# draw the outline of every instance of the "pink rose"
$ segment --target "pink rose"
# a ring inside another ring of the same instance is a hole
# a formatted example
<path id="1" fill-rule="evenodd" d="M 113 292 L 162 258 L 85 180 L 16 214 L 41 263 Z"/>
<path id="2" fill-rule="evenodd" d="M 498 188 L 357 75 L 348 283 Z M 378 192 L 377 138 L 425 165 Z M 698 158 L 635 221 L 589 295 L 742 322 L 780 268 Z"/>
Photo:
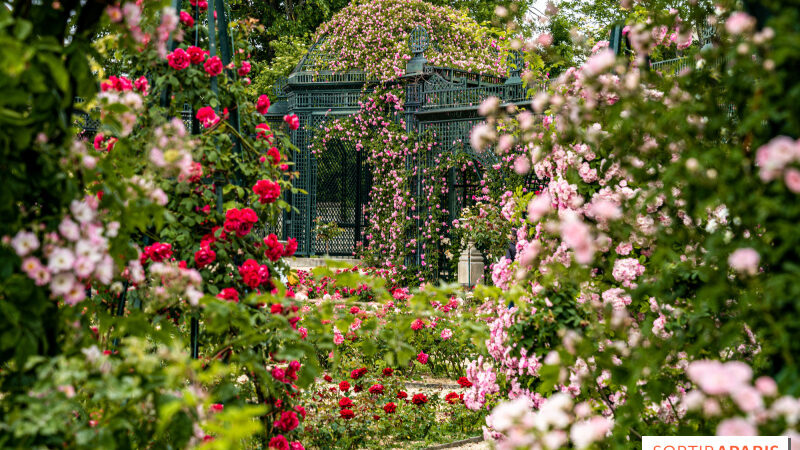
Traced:
<path id="1" fill-rule="evenodd" d="M 729 266 L 737 272 L 753 275 L 757 274 L 760 255 L 753 248 L 740 248 L 733 252 L 728 259 Z"/>

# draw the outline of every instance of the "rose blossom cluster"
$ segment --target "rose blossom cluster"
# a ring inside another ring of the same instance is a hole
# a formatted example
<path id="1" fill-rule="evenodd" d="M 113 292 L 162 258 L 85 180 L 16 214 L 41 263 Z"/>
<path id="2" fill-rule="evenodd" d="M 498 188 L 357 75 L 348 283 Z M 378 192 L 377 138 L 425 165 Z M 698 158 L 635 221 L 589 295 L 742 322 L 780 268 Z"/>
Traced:
<path id="1" fill-rule="evenodd" d="M 238 237 L 243 237 L 250 233 L 254 224 L 258 222 L 258 218 L 255 212 L 249 208 L 238 209 L 233 208 L 226 211 L 225 220 L 223 227 L 226 232 L 235 232 Z"/>
<path id="2" fill-rule="evenodd" d="M 100 104 L 100 118 L 104 121 L 114 119 L 120 124 L 119 133 L 119 137 L 127 137 L 132 133 L 144 104 L 142 95 L 132 90 L 126 90 L 108 89 L 98 94 L 97 99 Z M 116 106 L 125 106 L 125 111 L 117 112 Z"/>
<path id="3" fill-rule="evenodd" d="M 635 279 L 642 275 L 645 271 L 645 267 L 635 258 L 622 258 L 616 260 L 613 267 L 612 276 L 624 286 L 634 288 L 636 287 L 635 283 L 632 283 Z"/>
<path id="4" fill-rule="evenodd" d="M 252 189 L 254 193 L 258 195 L 259 197 L 258 201 L 262 204 L 267 204 L 274 203 L 280 196 L 281 191 L 280 186 L 277 182 L 270 181 L 270 180 L 263 179 L 256 182 Z"/>
<path id="5" fill-rule="evenodd" d="M 243 283 L 252 289 L 257 289 L 260 285 L 269 283 L 269 268 L 265 265 L 261 265 L 256 261 L 252 259 L 247 259 L 242 265 L 238 267 L 239 274 L 242 278 Z"/>
<path id="6" fill-rule="evenodd" d="M 762 181 L 768 182 L 782 177 L 787 188 L 794 193 L 800 193 L 800 144 L 800 140 L 793 140 L 786 136 L 779 136 L 774 138 L 767 143 L 758 148 L 756 152 L 756 164 L 759 168 L 759 175 Z"/>
<path id="7" fill-rule="evenodd" d="M 146 246 L 139 256 L 140 265 L 144 266 L 148 261 L 159 262 L 170 260 L 173 254 L 172 245 L 168 243 L 155 242 L 156 243 Z"/>
<path id="8" fill-rule="evenodd" d="M 142 76 L 133 82 L 126 77 L 122 76 L 117 77 L 112 75 L 108 80 L 101 82 L 101 92 L 105 92 L 111 90 L 122 92 L 134 90 L 134 89 L 144 96 L 147 96 L 148 88 L 148 81 L 146 77 Z"/>
<path id="9" fill-rule="evenodd" d="M 115 274 L 114 262 L 109 252 L 109 239 L 116 237 L 120 226 L 118 222 L 103 223 L 98 209 L 99 203 L 96 197 L 88 196 L 81 200 L 73 200 L 70 205 L 70 213 L 61 220 L 57 232 L 44 233 L 42 241 L 35 231 L 20 230 L 10 241 L 10 245 L 22 260 L 22 269 L 39 287 L 47 284 L 54 298 L 63 298 L 66 304 L 75 305 L 86 298 L 87 287 L 96 282 L 106 285 L 111 283 Z"/>
<path id="10" fill-rule="evenodd" d="M 137 189 L 141 190 L 151 201 L 161 206 L 165 206 L 168 202 L 167 194 L 159 187 L 155 183 L 152 179 L 143 177 L 135 174 L 130 180 L 131 184 L 128 188 L 128 195 L 132 198 L 138 197 Z"/>
<path id="11" fill-rule="evenodd" d="M 167 55 L 166 58 L 171 68 L 180 71 L 186 69 L 192 65 L 197 65 L 204 64 L 204 69 L 208 72 L 209 68 L 214 72 L 218 69 L 217 65 L 213 63 L 207 68 L 205 68 L 206 56 L 210 53 L 196 46 L 188 46 L 186 50 L 181 48 L 177 48 Z M 221 61 L 220 64 L 220 71 L 221 69 Z"/>
<path id="12" fill-rule="evenodd" d="M 719 417 L 724 418 L 715 429 L 718 436 L 753 436 L 760 435 L 759 426 L 771 429 L 778 423 L 785 423 L 789 428 L 780 434 L 790 437 L 794 440 L 800 438 L 797 427 L 800 422 L 800 399 L 789 396 L 779 396 L 778 385 L 771 377 L 761 376 L 752 383 L 752 369 L 746 364 L 738 361 L 722 362 L 715 360 L 698 360 L 690 363 L 686 371 L 689 379 L 697 385 L 699 389 L 689 391 L 683 395 L 680 406 L 683 413 L 696 412 L 705 417 Z M 731 414 L 728 410 L 733 407 L 735 412 Z"/>
<path id="13" fill-rule="evenodd" d="M 589 123 L 575 141 L 569 144 L 557 143 L 559 131 L 581 120 L 582 111 L 616 103 L 620 97 L 618 86 L 623 82 L 618 75 L 608 73 L 617 62 L 613 52 L 600 45 L 581 68 L 571 68 L 561 75 L 551 93 L 543 92 L 536 95 L 532 102 L 535 112 L 542 113 L 549 105 L 554 114 L 541 122 L 540 132 L 528 133 L 531 168 L 539 179 L 550 179 L 545 189 L 527 204 L 527 228 L 517 240 L 517 255 L 515 261 L 502 261 L 493 267 L 493 282 L 504 289 L 522 279 L 531 297 L 538 297 L 545 288 L 538 284 L 538 274 L 546 275 L 552 270 L 550 266 L 559 265 L 569 268 L 575 263 L 591 267 L 613 263 L 613 269 L 593 272 L 593 282 L 583 285 L 576 299 L 580 305 L 591 299 L 592 307 L 602 308 L 604 304 L 609 304 L 618 316 L 625 317 L 632 300 L 629 291 L 646 271 L 639 254 L 646 254 L 657 223 L 653 218 L 659 213 L 658 206 L 649 209 L 634 221 L 622 215 L 622 205 L 635 199 L 640 192 L 630 186 L 632 179 L 617 163 L 600 156 L 597 142 L 607 133 L 599 123 Z M 485 380 L 504 374 L 509 388 L 507 395 L 511 398 L 522 398 L 538 407 L 542 397 L 521 388 L 538 375 L 540 356 L 521 351 L 513 342 L 518 338 L 508 332 L 518 320 L 532 320 L 527 317 L 518 318 L 518 310 L 505 308 L 497 311 L 491 308 L 489 325 L 492 333 L 488 342 L 492 364 L 471 365 L 471 381 L 477 384 L 479 374 Z M 624 242 L 615 243 L 607 234 L 614 221 L 624 221 L 634 229 Z M 581 374 L 588 371 L 584 368 L 569 368 L 570 385 L 562 388 L 574 396 L 580 394 Z M 481 396 L 475 388 L 465 396 L 465 404 L 484 406 Z M 545 297 L 541 311 L 527 308 L 525 313 L 533 316 L 545 313 L 553 304 Z M 507 121 L 521 124 L 530 120 L 518 114 Z M 509 139 L 501 134 L 489 137 L 490 143 Z M 507 130 L 504 122 L 486 135 Z M 628 258 L 618 258 L 611 253 L 616 248 Z M 651 138 L 644 151 L 659 145 Z M 548 446 L 557 448 L 562 444 L 556 443 Z M 633 251 L 633 243 L 641 250 Z M 546 151 L 542 145 L 551 145 Z M 488 123 L 497 122 L 491 117 Z"/>
<path id="14" fill-rule="evenodd" d="M 613 424 L 611 420 L 602 416 L 594 415 L 591 407 L 585 403 L 575 405 L 568 394 L 556 393 L 542 402 L 537 411 L 533 410 L 534 406 L 528 398 L 521 398 L 499 404 L 486 419 L 487 426 L 483 428 L 486 440 L 496 440 L 498 450 L 508 449 L 525 448 L 544 450 L 564 448 L 570 441 L 575 448 L 581 449 L 588 448 L 592 443 L 603 440 L 610 431 Z"/>
<path id="15" fill-rule="evenodd" d="M 191 153 L 194 143 L 189 139 L 183 121 L 178 118 L 174 118 L 166 123 L 154 129 L 149 156 L 150 162 L 161 170 L 163 176 L 171 176 L 176 174 L 181 181 L 186 180 L 193 183 L 199 181 L 202 176 L 202 165 L 194 162 Z"/>
<path id="16" fill-rule="evenodd" d="M 147 270 L 153 283 L 150 287 L 151 299 L 156 301 L 155 306 L 163 306 L 176 300 L 183 301 L 192 306 L 198 306 L 200 298 L 204 295 L 201 289 L 203 281 L 202 276 L 197 270 L 185 267 L 185 264 L 178 263 L 174 262 L 155 262 L 150 265 Z"/>
<path id="17" fill-rule="evenodd" d="M 288 239 L 285 246 L 279 242 L 277 236 L 271 233 L 264 239 L 265 255 L 270 261 L 274 262 L 278 261 L 281 257 L 286 257 L 291 256 L 297 251 L 297 240 L 293 238 Z"/>

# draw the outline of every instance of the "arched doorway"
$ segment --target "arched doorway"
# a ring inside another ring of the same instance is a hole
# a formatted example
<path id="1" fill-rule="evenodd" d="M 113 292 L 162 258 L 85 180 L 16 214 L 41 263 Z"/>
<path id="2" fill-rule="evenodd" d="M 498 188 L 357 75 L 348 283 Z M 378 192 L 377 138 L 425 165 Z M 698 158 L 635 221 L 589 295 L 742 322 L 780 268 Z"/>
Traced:
<path id="1" fill-rule="evenodd" d="M 459 217 L 463 209 L 474 205 L 481 192 L 481 164 L 477 161 L 471 160 L 467 160 L 451 168 L 449 172 L 448 192 L 449 198 L 449 208 L 451 222 Z"/>
<path id="2" fill-rule="evenodd" d="M 312 252 L 316 254 L 329 254 L 333 256 L 352 256 L 356 249 L 356 244 L 364 239 L 365 214 L 371 185 L 371 175 L 364 152 L 358 151 L 350 142 L 335 140 L 328 143 L 325 150 L 315 155 L 315 193 L 311 210 L 312 230 L 311 236 Z M 331 240 L 329 245 L 318 237 L 313 228 L 320 224 L 334 222 L 343 232 Z"/>

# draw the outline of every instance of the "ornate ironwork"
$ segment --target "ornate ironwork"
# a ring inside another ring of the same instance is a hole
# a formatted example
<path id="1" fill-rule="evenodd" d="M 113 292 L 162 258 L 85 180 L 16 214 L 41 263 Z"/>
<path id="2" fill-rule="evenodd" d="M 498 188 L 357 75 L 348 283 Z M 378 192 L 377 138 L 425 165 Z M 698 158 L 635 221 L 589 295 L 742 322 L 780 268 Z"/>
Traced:
<path id="1" fill-rule="evenodd" d="M 409 39 L 410 48 L 414 56 L 420 56 L 424 51 L 428 49 L 430 42 L 428 32 L 423 26 L 418 26 L 413 29 Z"/>
<path id="2" fill-rule="evenodd" d="M 523 53 L 517 49 L 510 51 L 507 59 L 508 61 L 509 71 L 510 77 L 519 78 L 524 67 L 524 62 Z"/>
<path id="3" fill-rule="evenodd" d="M 286 97 L 286 87 L 288 83 L 288 79 L 285 77 L 279 77 L 276 81 L 272 89 L 273 99 L 275 100 Z"/>

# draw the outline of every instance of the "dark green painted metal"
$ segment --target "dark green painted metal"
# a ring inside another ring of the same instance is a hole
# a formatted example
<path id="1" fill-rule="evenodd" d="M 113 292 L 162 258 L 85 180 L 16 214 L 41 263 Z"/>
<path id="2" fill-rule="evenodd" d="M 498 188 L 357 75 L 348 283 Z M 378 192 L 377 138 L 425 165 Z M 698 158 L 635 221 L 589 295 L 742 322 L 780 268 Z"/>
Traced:
<path id="1" fill-rule="evenodd" d="M 215 7 L 215 1 L 213 0 L 208 2 L 207 16 L 209 43 L 209 58 L 217 55 L 217 53 L 216 22 L 214 15 Z M 217 77 L 211 77 L 211 88 L 216 96 L 218 93 L 218 84 Z"/>
<path id="2" fill-rule="evenodd" d="M 171 90 L 168 86 L 162 93 L 160 102 L 162 107 L 168 107 L 170 102 L 171 94 Z M 167 43 L 167 48 L 171 51 L 177 48 L 177 42 L 173 40 L 171 35 Z M 178 14 L 181 9 L 181 0 L 172 0 L 172 6 Z"/>
<path id="3" fill-rule="evenodd" d="M 623 50 L 624 44 L 624 37 L 622 32 L 623 26 L 618 24 L 613 27 L 610 33 L 609 47 L 616 55 L 620 55 Z"/>
<path id="4" fill-rule="evenodd" d="M 190 346 L 191 358 L 196 359 L 199 357 L 199 320 L 196 316 L 192 316 L 190 320 Z"/>

